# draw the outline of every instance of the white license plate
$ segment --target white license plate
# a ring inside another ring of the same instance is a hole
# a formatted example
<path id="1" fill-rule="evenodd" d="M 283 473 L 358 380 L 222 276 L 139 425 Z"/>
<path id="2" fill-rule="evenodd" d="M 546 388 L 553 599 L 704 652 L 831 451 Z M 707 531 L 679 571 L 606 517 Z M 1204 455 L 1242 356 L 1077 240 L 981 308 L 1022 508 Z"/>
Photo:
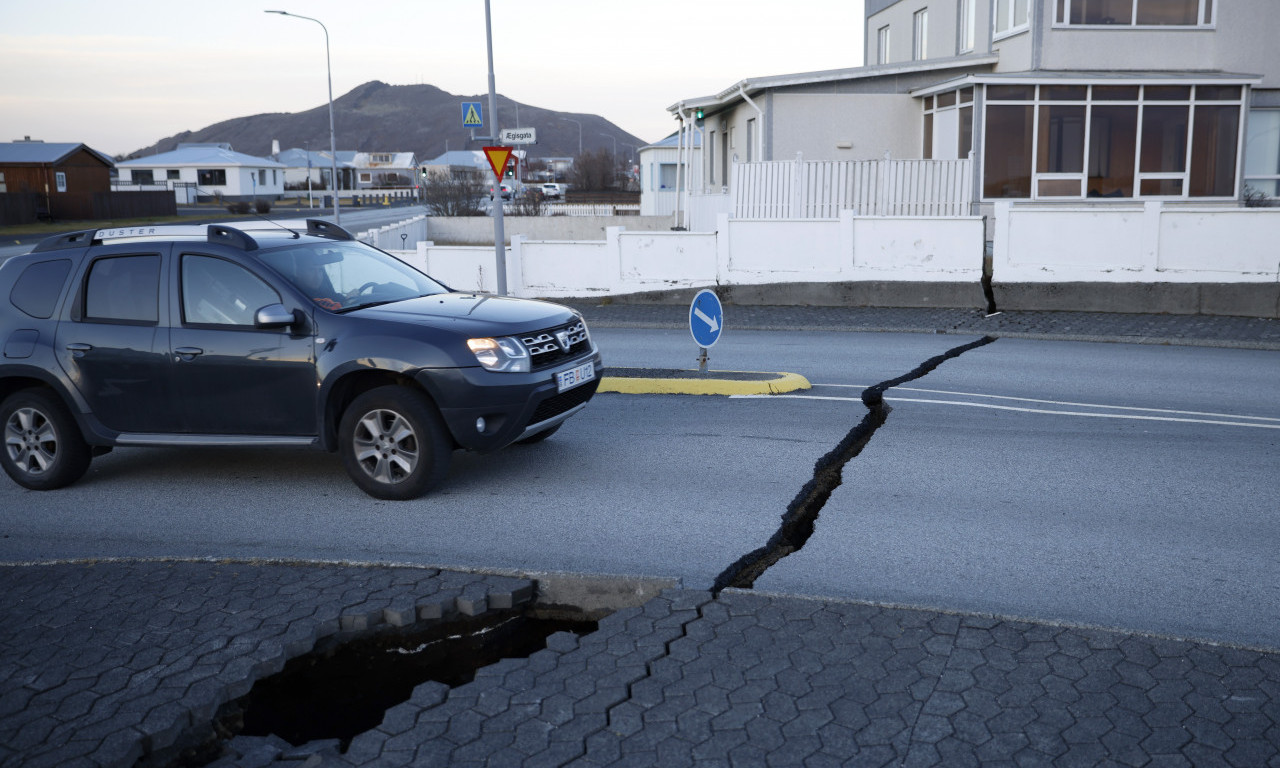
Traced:
<path id="1" fill-rule="evenodd" d="M 559 393 L 594 379 L 595 377 L 593 362 L 588 362 L 572 369 L 557 373 L 556 378 Z"/>

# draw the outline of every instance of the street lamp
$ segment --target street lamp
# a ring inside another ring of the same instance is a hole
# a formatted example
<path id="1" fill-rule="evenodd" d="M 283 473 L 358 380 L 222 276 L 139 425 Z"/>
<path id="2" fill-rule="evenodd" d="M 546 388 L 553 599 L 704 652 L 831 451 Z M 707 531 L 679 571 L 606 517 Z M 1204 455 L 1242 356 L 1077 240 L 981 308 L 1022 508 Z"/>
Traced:
<path id="1" fill-rule="evenodd" d="M 327 27 L 317 19 L 291 13 L 281 10 L 267 10 L 263 12 L 313 21 L 321 26 L 325 36 L 326 56 L 326 64 L 328 80 L 328 95 L 330 139 L 331 149 L 331 168 L 333 191 L 333 215 L 335 224 L 340 224 L 339 195 L 339 184 L 336 161 L 336 140 L 335 136 L 329 39 Z"/>
<path id="2" fill-rule="evenodd" d="M 581 156 L 582 152 L 582 122 L 568 118 L 561 118 L 567 121 L 575 123 L 578 127 L 579 137 L 579 146 L 578 155 Z"/>

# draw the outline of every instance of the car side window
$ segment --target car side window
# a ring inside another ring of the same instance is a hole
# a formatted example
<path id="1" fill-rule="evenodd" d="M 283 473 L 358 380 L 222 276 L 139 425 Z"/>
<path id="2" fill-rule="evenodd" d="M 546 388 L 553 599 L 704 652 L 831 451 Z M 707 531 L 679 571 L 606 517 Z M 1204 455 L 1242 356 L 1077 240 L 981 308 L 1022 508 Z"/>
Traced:
<path id="1" fill-rule="evenodd" d="M 112 257 L 98 259 L 92 265 L 86 281 L 84 313 L 86 319 L 97 321 L 158 324 L 160 258 L 158 254 Z"/>
<path id="2" fill-rule="evenodd" d="M 27 267 L 15 283 L 10 295 L 10 302 L 26 314 L 34 318 L 47 319 L 52 316 L 72 266 L 71 260 L 60 259 L 35 263 Z"/>
<path id="3" fill-rule="evenodd" d="M 224 259 L 184 253 L 181 260 L 182 302 L 183 322 L 187 324 L 253 326 L 256 312 L 262 307 L 281 302 L 278 293 L 265 282 L 243 267 Z"/>

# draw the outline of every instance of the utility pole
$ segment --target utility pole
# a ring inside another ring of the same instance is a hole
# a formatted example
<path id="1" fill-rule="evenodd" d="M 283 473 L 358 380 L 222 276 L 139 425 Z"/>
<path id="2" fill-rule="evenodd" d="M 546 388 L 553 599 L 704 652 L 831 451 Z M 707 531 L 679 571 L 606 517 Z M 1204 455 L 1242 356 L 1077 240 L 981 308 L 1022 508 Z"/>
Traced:
<path id="1" fill-rule="evenodd" d="M 504 207 L 502 197 L 502 174 L 500 174 L 495 185 L 495 192 L 493 199 L 495 206 L 494 217 L 496 270 L 497 294 L 501 296 L 507 295 L 507 278 L 504 221 Z M 499 134 L 493 49 L 491 23 L 490 0 L 485 0 L 486 37 L 488 57 L 488 71 L 490 126 L 490 135 L 496 141 Z"/>

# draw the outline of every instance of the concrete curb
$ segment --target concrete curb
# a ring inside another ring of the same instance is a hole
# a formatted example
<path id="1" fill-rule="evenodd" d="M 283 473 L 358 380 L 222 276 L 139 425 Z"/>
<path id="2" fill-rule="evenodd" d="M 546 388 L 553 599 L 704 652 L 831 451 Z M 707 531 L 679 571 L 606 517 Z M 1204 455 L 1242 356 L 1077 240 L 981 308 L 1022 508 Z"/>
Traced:
<path id="1" fill-rule="evenodd" d="M 741 395 L 760 395 L 779 394 L 811 388 L 811 384 L 800 374 L 780 372 L 709 371 L 705 373 L 694 370 L 609 368 L 609 375 L 603 376 L 598 392 L 632 394 Z"/>

